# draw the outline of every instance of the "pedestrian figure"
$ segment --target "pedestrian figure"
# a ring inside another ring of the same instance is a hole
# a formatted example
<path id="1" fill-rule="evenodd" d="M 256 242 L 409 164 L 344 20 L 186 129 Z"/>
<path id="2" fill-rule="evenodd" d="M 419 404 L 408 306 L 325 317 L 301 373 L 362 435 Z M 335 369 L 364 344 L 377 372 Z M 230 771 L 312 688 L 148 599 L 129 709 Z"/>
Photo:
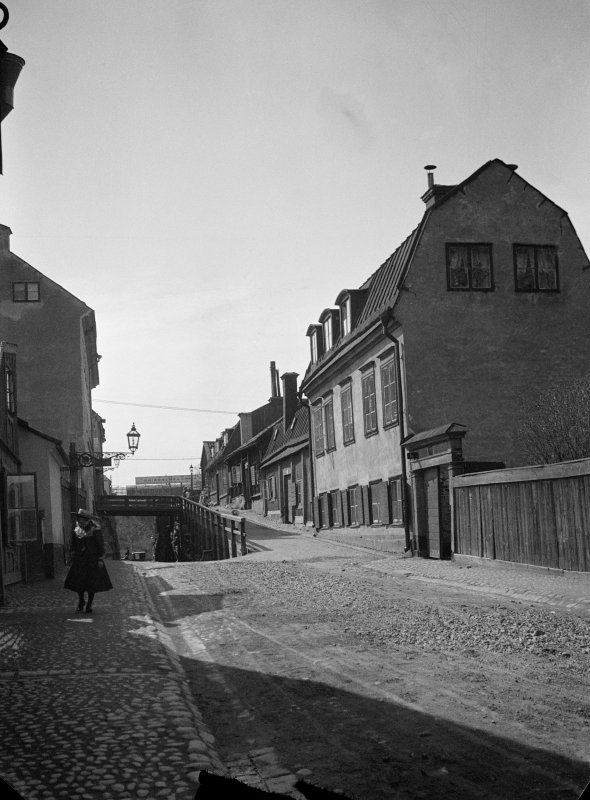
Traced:
<path id="1" fill-rule="evenodd" d="M 64 583 L 64 588 L 77 592 L 79 600 L 76 612 L 92 613 L 92 604 L 96 592 L 108 591 L 113 588 L 112 584 L 102 557 L 104 553 L 104 545 L 101 529 L 89 511 L 80 508 L 76 514 L 76 522 L 71 539 L 71 552 L 72 562 Z M 87 599 L 85 603 L 85 593 L 87 593 Z"/>
<path id="2" fill-rule="evenodd" d="M 175 521 L 173 524 L 172 529 L 170 533 L 171 541 L 175 561 L 178 562 L 180 559 L 181 531 L 181 527 L 179 522 Z"/>
<path id="3" fill-rule="evenodd" d="M 125 560 L 129 560 L 130 558 L 130 550 L 131 549 L 127 548 L 124 555 L 123 559 Z"/>

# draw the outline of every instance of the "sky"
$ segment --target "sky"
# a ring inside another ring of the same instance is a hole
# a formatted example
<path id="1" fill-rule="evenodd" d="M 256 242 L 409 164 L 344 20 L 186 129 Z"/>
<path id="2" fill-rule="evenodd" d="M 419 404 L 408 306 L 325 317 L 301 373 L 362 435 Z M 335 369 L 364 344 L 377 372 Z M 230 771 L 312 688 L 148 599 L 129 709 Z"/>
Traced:
<path id="1" fill-rule="evenodd" d="M 115 485 L 133 484 L 135 476 L 187 474 L 191 462 L 197 468 L 204 440 L 212 440 L 239 421 L 235 413 L 261 407 L 271 395 L 270 364 L 303 377 L 310 357 L 306 329 L 344 288 L 357 288 L 409 234 L 422 218 L 427 164 L 437 164 L 436 182 L 459 183 L 491 158 L 519 164 L 519 174 L 568 212 L 586 250 L 590 251 L 590 0 L 129 0 L 6 0 L 11 15 L 0 39 L 27 62 L 15 87 L 15 108 L 2 124 L 4 175 L 0 177 L 0 222 L 12 228 L 11 250 L 92 307 L 97 320 L 100 384 L 93 392 L 93 407 L 106 421 L 106 450 L 122 450 L 132 421 L 141 434 L 139 451 L 109 474 Z"/>

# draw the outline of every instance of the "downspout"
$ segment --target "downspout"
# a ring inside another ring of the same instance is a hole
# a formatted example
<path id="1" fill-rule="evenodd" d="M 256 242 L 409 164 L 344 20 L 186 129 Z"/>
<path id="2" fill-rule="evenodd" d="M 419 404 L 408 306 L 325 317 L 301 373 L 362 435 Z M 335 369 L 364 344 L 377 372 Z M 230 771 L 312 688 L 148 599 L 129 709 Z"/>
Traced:
<path id="1" fill-rule="evenodd" d="M 411 551 L 414 556 L 414 548 L 410 533 L 408 507 L 409 509 L 407 486 L 407 478 L 406 457 L 401 445 L 405 438 L 404 403 L 403 398 L 401 372 L 401 363 L 399 341 L 388 331 L 388 323 L 393 317 L 392 309 L 389 309 L 381 315 L 380 319 L 382 327 L 382 334 L 394 344 L 396 362 L 397 382 L 397 386 L 399 409 L 399 425 L 402 481 L 403 491 L 404 521 L 405 547 L 404 552 Z"/>
<path id="2" fill-rule="evenodd" d="M 313 517 L 313 500 L 315 496 L 316 487 L 315 486 L 315 471 L 313 465 L 314 461 L 313 457 L 312 440 L 312 432 L 311 409 L 308 397 L 303 399 L 303 393 L 301 389 L 296 393 L 300 404 L 307 408 L 308 422 L 309 470 L 310 474 L 309 484 L 311 493 L 311 497 L 309 501 L 311 504 L 312 523 L 316 523 Z"/>

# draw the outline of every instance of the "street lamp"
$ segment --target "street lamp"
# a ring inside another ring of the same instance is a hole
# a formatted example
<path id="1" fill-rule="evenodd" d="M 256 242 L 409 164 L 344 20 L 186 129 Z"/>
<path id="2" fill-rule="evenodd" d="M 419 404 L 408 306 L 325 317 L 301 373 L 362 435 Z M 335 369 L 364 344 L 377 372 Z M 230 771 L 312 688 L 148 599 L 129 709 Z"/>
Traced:
<path id="1" fill-rule="evenodd" d="M 191 491 L 191 495 L 192 497 L 193 489 L 193 474 L 194 468 L 192 464 L 191 464 L 189 468 L 190 476 Z"/>
<path id="2" fill-rule="evenodd" d="M 126 434 L 128 441 L 128 446 L 132 456 L 136 451 L 138 449 L 139 441 L 141 434 L 137 430 L 133 422 L 130 431 Z"/>
<path id="3" fill-rule="evenodd" d="M 134 455 L 139 445 L 140 434 L 133 423 L 130 431 L 126 434 L 128 441 L 129 452 L 120 451 L 108 452 L 107 451 L 74 453 L 76 462 L 76 468 L 85 467 L 95 467 L 110 468 L 113 460 L 116 468 L 120 461 L 126 458 L 130 455 Z"/>

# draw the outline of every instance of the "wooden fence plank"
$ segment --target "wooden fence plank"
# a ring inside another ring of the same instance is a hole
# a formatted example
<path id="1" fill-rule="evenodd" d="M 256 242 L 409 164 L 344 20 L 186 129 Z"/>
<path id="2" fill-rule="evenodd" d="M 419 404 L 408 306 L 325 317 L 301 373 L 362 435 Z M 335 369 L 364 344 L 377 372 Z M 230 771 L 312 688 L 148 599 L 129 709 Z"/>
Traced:
<path id="1" fill-rule="evenodd" d="M 495 559 L 494 528 L 493 509 L 491 497 L 491 486 L 481 486 L 479 494 L 480 495 L 481 511 L 482 545 L 482 552 L 485 558 Z"/>

